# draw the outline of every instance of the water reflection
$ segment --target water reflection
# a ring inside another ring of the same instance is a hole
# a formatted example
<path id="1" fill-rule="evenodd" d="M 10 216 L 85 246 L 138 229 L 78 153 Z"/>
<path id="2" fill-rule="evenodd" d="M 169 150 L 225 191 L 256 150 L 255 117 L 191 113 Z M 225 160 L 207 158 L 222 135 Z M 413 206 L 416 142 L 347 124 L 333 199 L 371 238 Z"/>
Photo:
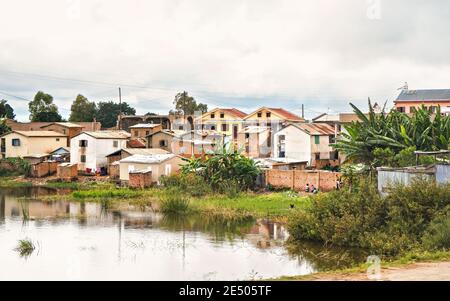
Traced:
<path id="1" fill-rule="evenodd" d="M 20 198 L 26 196 L 37 196 L 41 193 L 57 193 L 49 190 L 38 192 L 33 190 L 11 191 L 0 190 L 0 264 L 6 268 L 0 270 L 0 279 L 33 280 L 37 279 L 106 280 L 238 280 L 307 274 L 325 268 L 350 262 L 344 257 L 323 256 L 325 249 L 317 246 L 284 244 L 289 236 L 285 227 L 269 220 L 240 219 L 230 220 L 201 215 L 186 216 L 172 215 L 165 216 L 127 204 L 122 204 L 117 208 L 113 208 L 109 202 L 92 203 L 48 202 Z M 19 240 L 26 237 L 39 242 L 42 248 L 39 254 L 32 254 L 25 265 L 12 250 Z M 354 255 L 349 255 L 349 259 L 354 260 Z M 3 272 L 7 270 L 16 271 L 11 273 Z"/>

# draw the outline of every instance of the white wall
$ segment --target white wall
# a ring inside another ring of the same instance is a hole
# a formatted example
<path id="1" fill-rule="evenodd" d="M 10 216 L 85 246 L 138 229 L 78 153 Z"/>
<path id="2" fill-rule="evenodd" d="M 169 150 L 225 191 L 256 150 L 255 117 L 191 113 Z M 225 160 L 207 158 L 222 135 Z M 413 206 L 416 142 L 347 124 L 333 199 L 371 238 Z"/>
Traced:
<path id="1" fill-rule="evenodd" d="M 94 170 L 98 167 L 107 167 L 107 160 L 106 156 L 122 148 L 126 148 L 127 139 L 96 139 L 89 135 L 83 133 L 71 139 L 71 164 L 78 164 L 79 170 L 84 170 L 87 168 Z M 88 145 L 83 154 L 79 146 L 79 140 L 88 140 Z M 86 155 L 86 164 L 81 163 L 81 154 Z M 113 146 L 113 141 L 118 141 L 118 146 L 116 147 Z"/>
<path id="2" fill-rule="evenodd" d="M 273 144 L 274 151 L 273 153 L 275 158 L 279 157 L 279 150 L 278 146 L 279 142 L 279 135 L 285 135 L 285 148 L 286 158 L 309 162 L 311 165 L 311 137 L 307 134 L 301 130 L 294 126 L 290 126 L 278 132 L 274 136 L 274 146 Z"/>

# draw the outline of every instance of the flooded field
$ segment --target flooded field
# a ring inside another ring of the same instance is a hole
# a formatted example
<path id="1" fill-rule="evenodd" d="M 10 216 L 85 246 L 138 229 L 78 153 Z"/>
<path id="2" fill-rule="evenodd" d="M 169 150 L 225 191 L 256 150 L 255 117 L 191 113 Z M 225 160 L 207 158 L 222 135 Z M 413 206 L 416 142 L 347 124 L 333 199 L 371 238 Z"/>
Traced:
<path id="1" fill-rule="evenodd" d="M 54 190 L 21 188 L 17 189 L 0 190 L 0 280 L 241 280 L 262 279 L 294 275 L 305 275 L 322 269 L 341 267 L 365 260 L 361 253 L 345 250 L 327 249 L 313 244 L 286 244 L 289 234 L 284 226 L 267 220 L 244 220 L 234 221 L 213 219 L 200 216 L 165 216 L 125 204 L 118 209 L 113 209 L 100 203 L 42 202 L 35 199 L 41 194 L 55 194 Z M 32 242 L 34 249 L 29 253 L 24 254 L 16 250 L 20 239 Z"/>

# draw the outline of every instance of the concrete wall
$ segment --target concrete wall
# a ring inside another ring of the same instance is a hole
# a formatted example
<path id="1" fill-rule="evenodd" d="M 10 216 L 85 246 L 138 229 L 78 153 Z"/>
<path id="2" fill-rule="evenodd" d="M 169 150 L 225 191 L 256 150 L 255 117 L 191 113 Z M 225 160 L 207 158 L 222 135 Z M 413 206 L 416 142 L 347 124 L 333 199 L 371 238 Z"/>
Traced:
<path id="1" fill-rule="evenodd" d="M 165 176 L 171 175 L 176 173 L 180 170 L 180 166 L 183 162 L 181 158 L 175 157 L 171 159 L 158 164 L 131 163 L 120 163 L 120 180 L 125 181 L 129 181 L 129 175 L 130 171 L 147 170 L 152 170 L 152 181 L 155 183 L 159 183 L 159 178 L 163 175 L 167 175 Z M 169 165 L 171 167 L 165 167 Z"/>
<path id="2" fill-rule="evenodd" d="M 3 137 L 1 137 L 5 139 L 5 158 L 23 157 L 28 155 L 37 154 L 49 153 L 61 147 L 67 147 L 67 137 L 28 137 L 15 133 L 11 133 Z M 20 139 L 20 146 L 12 146 L 12 139 Z"/>
<path id="3" fill-rule="evenodd" d="M 434 174 L 430 173 L 418 173 L 408 172 L 401 170 L 378 170 L 378 189 L 380 193 L 387 193 L 389 185 L 398 184 L 409 185 L 414 178 L 423 177 L 427 178 L 427 179 L 431 180 L 435 178 Z"/>
<path id="4" fill-rule="evenodd" d="M 437 183 L 444 184 L 449 183 L 450 181 L 450 165 L 436 165 L 436 179 Z"/>
<path id="5" fill-rule="evenodd" d="M 330 172 L 326 171 L 319 171 L 291 170 L 287 171 L 283 170 L 267 170 L 265 175 L 266 181 L 266 185 L 270 185 L 277 188 L 288 188 L 299 191 L 304 191 L 306 184 L 313 185 L 321 191 L 331 191 L 335 189 L 336 185 L 336 180 L 341 177 L 341 173 Z"/>
<path id="6" fill-rule="evenodd" d="M 280 136 L 285 135 L 285 157 L 290 159 L 294 159 L 300 161 L 306 161 L 310 165 L 312 164 L 311 145 L 311 137 L 307 134 L 294 126 L 290 126 L 280 131 L 274 135 L 274 157 L 277 158 L 280 156 L 279 148 Z"/>

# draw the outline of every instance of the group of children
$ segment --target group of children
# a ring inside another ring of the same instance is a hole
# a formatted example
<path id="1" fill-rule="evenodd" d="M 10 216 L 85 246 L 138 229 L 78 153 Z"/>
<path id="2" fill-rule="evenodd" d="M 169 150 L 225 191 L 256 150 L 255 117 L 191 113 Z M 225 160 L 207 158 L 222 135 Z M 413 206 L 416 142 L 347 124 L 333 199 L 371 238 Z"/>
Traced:
<path id="1" fill-rule="evenodd" d="M 305 192 L 307 193 L 311 193 L 316 194 L 318 193 L 318 189 L 313 185 L 311 185 L 311 188 L 309 184 L 306 184 Z"/>

